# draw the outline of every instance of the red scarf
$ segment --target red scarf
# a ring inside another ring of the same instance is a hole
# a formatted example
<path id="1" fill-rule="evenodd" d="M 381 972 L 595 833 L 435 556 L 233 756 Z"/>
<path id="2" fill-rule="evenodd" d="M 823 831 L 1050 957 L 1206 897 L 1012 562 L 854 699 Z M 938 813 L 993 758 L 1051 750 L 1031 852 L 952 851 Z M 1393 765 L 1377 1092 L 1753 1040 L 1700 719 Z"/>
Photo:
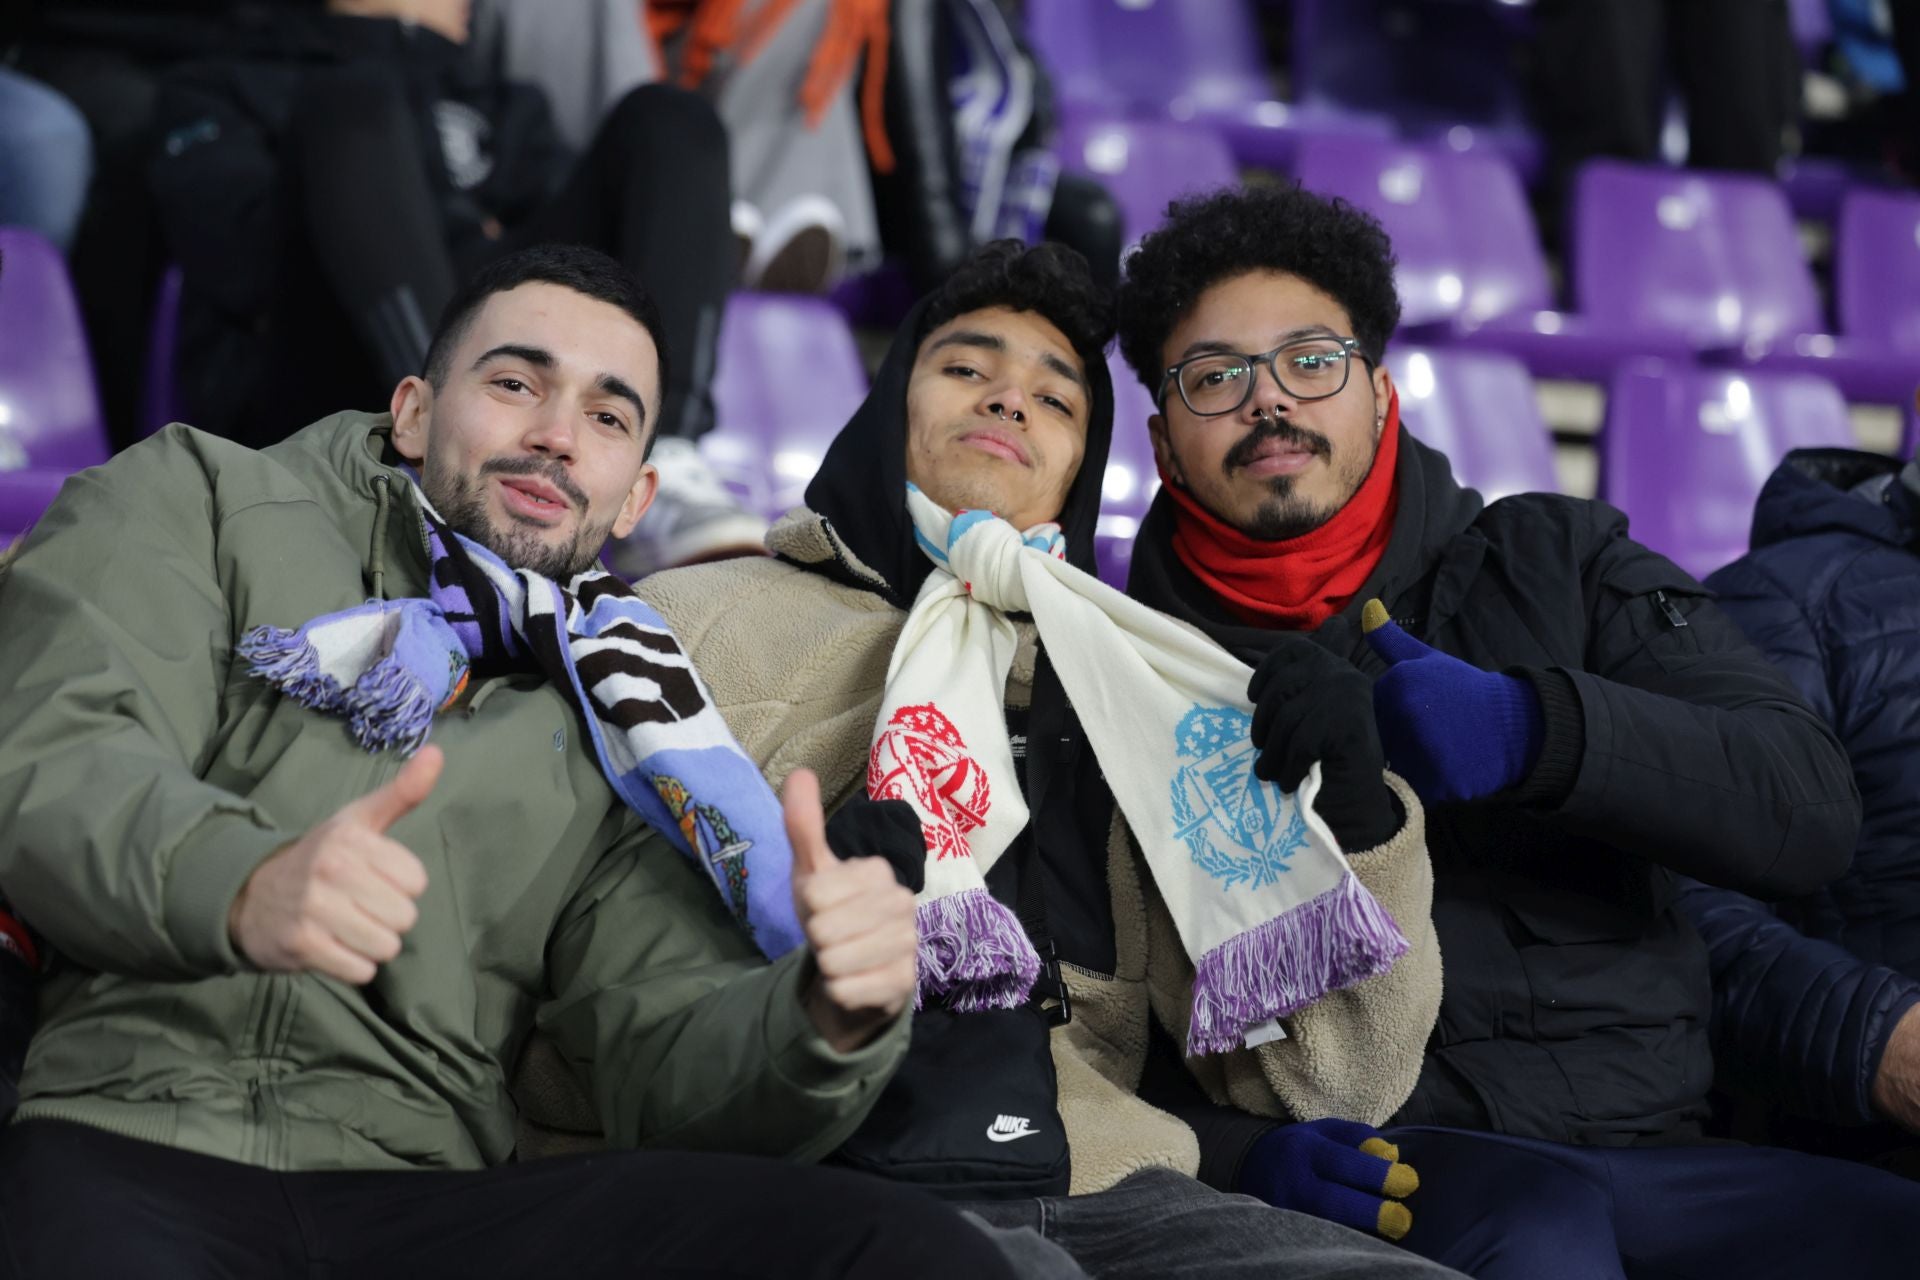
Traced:
<path id="1" fill-rule="evenodd" d="M 1294 539 L 1264 542 L 1242 534 L 1203 508 L 1190 494 L 1162 474 L 1162 482 L 1176 506 L 1173 546 L 1182 563 L 1237 616 L 1247 623 L 1285 630 L 1316 630 L 1356 595 L 1381 559 L 1391 535 L 1397 506 L 1396 469 L 1399 427 L 1397 391 L 1389 403 L 1380 443 L 1368 475 L 1349 502 L 1321 527 Z"/>

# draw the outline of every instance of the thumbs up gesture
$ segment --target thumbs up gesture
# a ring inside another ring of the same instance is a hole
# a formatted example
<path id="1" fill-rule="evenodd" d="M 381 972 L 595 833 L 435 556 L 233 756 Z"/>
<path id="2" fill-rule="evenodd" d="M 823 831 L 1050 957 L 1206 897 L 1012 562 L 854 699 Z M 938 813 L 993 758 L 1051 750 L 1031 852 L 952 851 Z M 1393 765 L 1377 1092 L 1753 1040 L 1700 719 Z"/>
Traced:
<path id="1" fill-rule="evenodd" d="M 879 857 L 838 858 L 828 844 L 817 778 L 804 768 L 789 776 L 783 789 L 786 829 L 793 852 L 792 888 L 797 915 L 811 947 L 819 976 L 805 996 L 808 1011 L 819 1031 L 837 1051 L 848 1052 L 868 1042 L 909 1004 L 916 988 L 918 935 L 915 923 L 915 895 L 899 883 L 889 862 Z"/>
<path id="2" fill-rule="evenodd" d="M 413 756 L 395 777 L 379 789 L 348 804 L 290 844 L 275 852 L 253 871 L 229 910 L 229 931 L 236 948 L 261 969 L 286 972 L 313 971 L 355 984 L 370 983 L 380 965 L 400 954 L 402 937 L 418 919 L 415 901 L 428 885 L 425 868 L 414 854 L 385 833 L 431 794 L 441 773 L 445 757 L 438 747 L 426 746 Z"/>
<path id="3" fill-rule="evenodd" d="M 1544 736 L 1544 718 L 1538 694 L 1526 678 L 1484 671 L 1421 643 L 1392 622 L 1384 606 L 1377 600 L 1365 604 L 1361 622 L 1368 644 L 1390 667 L 1374 687 L 1374 713 L 1389 766 L 1409 782 L 1425 804 L 1481 799 L 1525 782 L 1538 757 Z"/>

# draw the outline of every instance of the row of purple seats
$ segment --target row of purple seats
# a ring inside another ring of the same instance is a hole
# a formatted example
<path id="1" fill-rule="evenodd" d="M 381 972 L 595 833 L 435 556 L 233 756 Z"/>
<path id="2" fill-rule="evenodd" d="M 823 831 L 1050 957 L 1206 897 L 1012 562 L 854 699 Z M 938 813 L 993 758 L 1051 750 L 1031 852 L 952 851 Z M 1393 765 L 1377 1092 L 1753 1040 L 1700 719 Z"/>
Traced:
<path id="1" fill-rule="evenodd" d="M 21 228 L 0 227 L 0 335 L 0 460 L 0 548 L 31 527 L 71 473 L 106 460 L 109 452 L 87 339 L 65 264 L 56 248 L 38 234 Z"/>
<path id="2" fill-rule="evenodd" d="M 1524 119 L 1522 92 L 1504 65 L 1515 11 L 1492 0 L 1447 4 L 1433 18 L 1401 5 L 1387 22 L 1383 0 L 1292 0 L 1295 103 L 1278 101 L 1262 52 L 1261 36 L 1248 0 L 1052 0 L 1027 6 L 1027 37 L 1052 76 L 1055 100 L 1066 128 L 1089 121 L 1194 124 L 1214 131 L 1239 163 L 1288 171 L 1300 144 L 1318 138 L 1440 137 L 1459 150 L 1492 146 L 1522 165 L 1537 166 L 1541 146 Z"/>
<path id="3" fill-rule="evenodd" d="M 1544 256 L 1516 174 L 1492 155 L 1462 155 L 1434 147 L 1352 141 L 1302 144 L 1297 171 L 1303 186 L 1347 199 L 1379 217 L 1395 242 L 1406 323 L 1421 338 L 1508 352 L 1541 376 L 1604 381 L 1628 359 L 1701 356 L 1722 363 L 1816 373 L 1837 383 L 1851 400 L 1902 404 L 1920 380 L 1920 196 L 1861 190 L 1848 196 L 1839 221 L 1835 296 L 1838 335 L 1830 332 L 1787 205 L 1778 185 L 1761 179 L 1595 161 L 1578 176 L 1573 204 L 1569 277 L 1574 310 L 1556 310 Z"/>
<path id="4" fill-rule="evenodd" d="M 1697 573 L 1707 573 L 1743 551 L 1752 503 L 1767 474 L 1789 448 L 1852 443 L 1845 405 L 1831 384 L 1806 374 L 1693 368 L 1689 363 L 1629 362 L 1611 382 L 1607 419 L 1600 438 L 1601 495 L 1629 512 L 1642 539 Z M 723 326 L 715 391 L 723 427 L 707 436 L 702 449 L 744 502 L 772 516 L 798 503 L 828 444 L 867 392 L 864 368 L 850 332 L 836 310 L 819 299 L 742 293 L 731 298 Z M 108 456 L 85 338 L 63 265 L 50 245 L 29 234 L 0 230 L 7 269 L 0 285 L 0 325 L 10 336 L 0 347 L 0 463 L 0 531 L 11 538 L 32 523 L 68 474 Z M 1524 366 L 1499 353 L 1401 345 L 1389 356 L 1409 430 L 1448 454 L 1460 479 L 1493 500 L 1511 493 L 1556 488 L 1551 449 Z M 1116 431 L 1104 488 L 1099 544 L 1103 576 L 1123 583 L 1133 536 L 1159 482 L 1145 424 L 1155 411 L 1147 392 L 1115 355 L 1109 358 L 1116 391 Z M 1909 434 L 1920 432 L 1920 418 L 1909 417 Z"/>
<path id="5" fill-rule="evenodd" d="M 1299 140 L 1324 134 L 1391 136 L 1394 128 L 1386 118 L 1278 102 L 1262 59 L 1259 33 L 1244 0 L 1050 0 L 1026 6 L 1026 32 L 1035 52 L 1048 69 L 1064 132 L 1095 122 L 1179 123 L 1210 129 L 1241 163 L 1287 169 Z"/>

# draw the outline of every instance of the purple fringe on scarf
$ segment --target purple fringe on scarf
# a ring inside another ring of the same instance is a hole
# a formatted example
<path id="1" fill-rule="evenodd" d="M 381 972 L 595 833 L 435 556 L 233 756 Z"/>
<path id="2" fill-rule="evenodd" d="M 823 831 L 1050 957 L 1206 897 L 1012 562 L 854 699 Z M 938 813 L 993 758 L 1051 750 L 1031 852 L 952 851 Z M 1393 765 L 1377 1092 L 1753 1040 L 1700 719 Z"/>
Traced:
<path id="1" fill-rule="evenodd" d="M 1332 992 L 1386 972 L 1410 947 L 1390 914 L 1349 870 L 1332 889 L 1220 945 L 1199 959 L 1194 981 L 1192 1015 L 1186 1053 L 1195 1056 L 1225 1052 L 1242 1047 L 1248 1027 L 1292 1014 Z"/>
<path id="2" fill-rule="evenodd" d="M 362 675 L 345 697 L 345 709 L 351 733 L 365 750 L 378 751 L 397 746 L 409 755 L 427 740 L 438 703 L 419 678 L 394 656 L 388 655 Z"/>
<path id="3" fill-rule="evenodd" d="M 965 890 L 923 903 L 916 912 L 919 941 L 916 1009 L 933 1000 L 962 1013 L 1016 1007 L 1026 1000 L 1040 972 L 1040 960 L 1016 915 L 983 888 Z"/>
<path id="4" fill-rule="evenodd" d="M 427 739 L 437 706 L 434 698 L 417 677 L 392 655 L 380 660 L 348 690 L 320 670 L 318 653 L 299 632 L 262 625 L 245 635 L 235 651 L 250 662 L 250 671 L 311 710 L 346 716 L 350 732 L 363 748 L 373 752 L 397 745 L 410 753 Z"/>
<path id="5" fill-rule="evenodd" d="M 320 671 L 317 652 L 299 632 L 263 625 L 249 632 L 236 647 L 236 653 L 249 661 L 251 674 L 266 680 L 281 692 L 309 709 L 330 713 L 340 707 L 346 694 L 337 681 Z"/>

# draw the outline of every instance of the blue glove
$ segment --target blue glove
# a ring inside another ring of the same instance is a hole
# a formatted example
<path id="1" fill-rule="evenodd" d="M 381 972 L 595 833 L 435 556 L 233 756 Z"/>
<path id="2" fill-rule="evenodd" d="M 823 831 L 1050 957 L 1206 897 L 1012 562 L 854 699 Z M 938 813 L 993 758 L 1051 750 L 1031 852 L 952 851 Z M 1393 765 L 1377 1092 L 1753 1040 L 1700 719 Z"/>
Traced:
<path id="1" fill-rule="evenodd" d="M 1258 1139 L 1243 1159 L 1235 1189 L 1275 1207 L 1304 1212 L 1344 1226 L 1398 1240 L 1405 1236 L 1412 1225 L 1411 1211 L 1400 1201 L 1420 1186 L 1413 1168 L 1399 1161 L 1399 1150 L 1369 1125 L 1332 1118 L 1295 1124 L 1267 1132 Z"/>
<path id="2" fill-rule="evenodd" d="M 1362 609 L 1362 627 L 1370 646 L 1392 667 L 1374 687 L 1374 715 L 1390 769 L 1405 778 L 1425 804 L 1481 799 L 1520 784 L 1528 777 L 1541 751 L 1545 723 L 1537 691 L 1523 678 L 1487 672 L 1417 641 L 1391 621 L 1383 604 L 1374 599 Z"/>

